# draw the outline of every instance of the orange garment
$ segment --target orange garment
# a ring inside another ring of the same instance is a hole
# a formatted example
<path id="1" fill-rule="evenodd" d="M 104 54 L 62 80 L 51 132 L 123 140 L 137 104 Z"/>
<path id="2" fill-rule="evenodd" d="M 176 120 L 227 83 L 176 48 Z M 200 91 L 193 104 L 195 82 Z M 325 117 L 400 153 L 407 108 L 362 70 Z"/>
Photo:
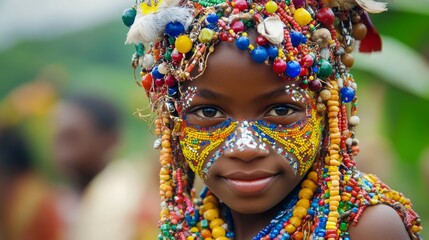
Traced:
<path id="1" fill-rule="evenodd" d="M 5 215 L 3 220 L 4 224 L 4 235 L 7 240 L 61 240 L 62 226 L 59 214 L 56 208 L 55 194 L 47 184 L 34 174 L 27 174 L 20 177 L 11 188 L 10 194 L 7 198 L 5 205 Z"/>

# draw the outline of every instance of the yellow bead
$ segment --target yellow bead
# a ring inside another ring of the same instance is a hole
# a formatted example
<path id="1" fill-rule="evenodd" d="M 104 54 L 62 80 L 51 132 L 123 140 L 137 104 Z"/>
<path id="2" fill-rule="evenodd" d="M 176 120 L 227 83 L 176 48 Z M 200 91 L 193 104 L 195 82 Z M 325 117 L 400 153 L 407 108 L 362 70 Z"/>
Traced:
<path id="1" fill-rule="evenodd" d="M 199 231 L 199 229 L 197 227 L 193 227 L 189 230 L 194 233 L 200 232 Z"/>
<path id="2" fill-rule="evenodd" d="M 243 37 L 247 37 L 249 35 L 245 32 L 243 32 L 242 35 Z"/>
<path id="3" fill-rule="evenodd" d="M 273 1 L 269 1 L 265 4 L 265 8 L 268 13 L 273 13 L 277 11 L 278 7 L 277 3 Z"/>
<path id="4" fill-rule="evenodd" d="M 294 16 L 295 21 L 301 26 L 304 26 L 308 24 L 313 20 L 310 14 L 307 10 L 303 8 L 300 8 L 295 11 Z"/>
<path id="5" fill-rule="evenodd" d="M 217 218 L 219 218 L 219 211 L 216 209 L 210 209 L 204 212 L 204 218 L 208 220 L 209 221 L 211 221 Z"/>
<path id="6" fill-rule="evenodd" d="M 193 44 L 190 38 L 186 35 L 182 35 L 178 37 L 177 38 L 175 42 L 175 46 L 179 53 L 188 53 L 192 48 Z"/>
<path id="7" fill-rule="evenodd" d="M 215 32 L 211 29 L 207 28 L 203 28 L 200 32 L 198 38 L 199 41 L 203 43 L 208 43 L 213 39 Z"/>
<path id="8" fill-rule="evenodd" d="M 192 236 L 189 236 L 188 235 L 187 240 L 193 240 L 196 239 Z"/>
<path id="9" fill-rule="evenodd" d="M 226 232 L 225 229 L 219 226 L 217 227 L 216 227 L 212 230 L 212 234 L 213 238 L 217 239 L 217 238 L 225 236 Z"/>
<path id="10" fill-rule="evenodd" d="M 295 226 L 291 225 L 293 224 L 289 224 L 285 227 L 285 231 L 289 233 L 290 234 L 291 234 L 296 230 Z"/>
<path id="11" fill-rule="evenodd" d="M 297 206 L 303 207 L 307 209 L 310 207 L 310 201 L 307 199 L 301 199 L 297 202 L 296 206 Z"/>
<path id="12" fill-rule="evenodd" d="M 303 218 L 307 215 L 307 209 L 303 207 L 299 206 L 297 206 L 293 211 L 293 216 L 298 217 L 302 219 Z"/>
<path id="13" fill-rule="evenodd" d="M 309 190 L 311 189 L 303 188 L 305 189 L 301 189 L 299 193 L 299 195 L 298 193 L 300 199 L 311 199 L 313 195 L 313 191 Z"/>
<path id="14" fill-rule="evenodd" d="M 226 237 L 222 236 L 223 237 L 219 237 L 214 240 L 230 240 Z"/>
<path id="15" fill-rule="evenodd" d="M 302 221 L 300 218 L 296 217 L 291 217 L 289 221 L 290 223 L 291 224 L 295 226 L 296 227 L 300 226 L 300 225 Z"/>
<path id="16" fill-rule="evenodd" d="M 213 219 L 215 220 L 211 221 L 209 225 L 210 229 L 214 229 L 216 227 L 220 226 L 225 222 L 220 218 L 216 218 L 218 219 Z"/>

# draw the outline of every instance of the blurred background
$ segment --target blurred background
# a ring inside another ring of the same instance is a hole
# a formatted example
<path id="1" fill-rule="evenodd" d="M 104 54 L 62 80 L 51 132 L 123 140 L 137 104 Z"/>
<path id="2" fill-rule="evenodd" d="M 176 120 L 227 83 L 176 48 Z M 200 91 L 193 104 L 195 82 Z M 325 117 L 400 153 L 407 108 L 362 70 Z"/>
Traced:
<path id="1" fill-rule="evenodd" d="M 20 234 L 35 232 L 43 239 L 63 239 L 69 237 L 77 239 L 154 239 L 159 211 L 151 206 L 158 206 L 157 187 L 157 153 L 151 150 L 154 138 L 149 129 L 151 124 L 139 118 L 138 110 L 147 107 L 145 93 L 134 83 L 130 60 L 134 50 L 133 46 L 124 46 L 127 29 L 121 22 L 122 11 L 132 5 L 134 1 L 68 0 L 48 0 L 30 1 L 0 0 L 0 140 L 1 156 L 7 156 L 0 163 L 0 227 L 11 229 L 2 239 L 21 239 Z M 397 0 L 390 4 L 390 12 L 372 16 L 373 22 L 383 37 L 383 52 L 370 55 L 354 54 L 356 62 L 353 72 L 357 80 L 361 123 L 358 129 L 361 151 L 358 161 L 359 167 L 366 172 L 376 173 L 382 180 L 411 199 L 423 222 L 425 238 L 429 238 L 429 151 L 429 6 L 429 0 Z M 46 226 L 32 224 L 40 216 L 49 216 L 50 224 Z M 93 165 L 81 164 L 86 158 L 97 159 Z M 102 121 L 103 116 L 112 116 L 112 121 Z M 72 225 L 74 230 L 63 230 Z M 67 143 L 74 147 L 66 150 Z"/>

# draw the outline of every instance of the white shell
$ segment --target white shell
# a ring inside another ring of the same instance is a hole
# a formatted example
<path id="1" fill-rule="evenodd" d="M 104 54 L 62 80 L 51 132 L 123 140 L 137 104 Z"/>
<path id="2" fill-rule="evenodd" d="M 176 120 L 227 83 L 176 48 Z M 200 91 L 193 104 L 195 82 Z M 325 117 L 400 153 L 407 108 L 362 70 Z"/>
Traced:
<path id="1" fill-rule="evenodd" d="M 161 146 L 161 139 L 157 139 L 154 141 L 153 148 L 155 149 L 159 149 Z"/>
<path id="2" fill-rule="evenodd" d="M 283 23 L 277 15 L 273 16 L 271 16 L 264 19 L 264 21 L 258 24 L 257 29 L 258 33 L 265 37 L 269 41 L 274 44 L 280 44 L 284 39 L 284 34 Z"/>
<path id="3" fill-rule="evenodd" d="M 150 54 L 146 54 L 144 57 L 142 66 L 145 68 L 150 68 L 152 67 L 154 63 L 154 59 L 152 55 Z"/>
<path id="4" fill-rule="evenodd" d="M 357 84 L 354 82 L 350 84 L 350 87 L 354 89 L 356 92 L 357 90 Z"/>
<path id="5" fill-rule="evenodd" d="M 312 41 L 318 44 L 320 48 L 324 48 L 328 46 L 332 39 L 331 33 L 328 29 L 324 28 L 320 28 L 313 33 L 312 37 Z"/>
<path id="6" fill-rule="evenodd" d="M 349 124 L 353 126 L 355 126 L 359 125 L 360 121 L 360 118 L 357 116 L 351 116 L 349 120 Z"/>

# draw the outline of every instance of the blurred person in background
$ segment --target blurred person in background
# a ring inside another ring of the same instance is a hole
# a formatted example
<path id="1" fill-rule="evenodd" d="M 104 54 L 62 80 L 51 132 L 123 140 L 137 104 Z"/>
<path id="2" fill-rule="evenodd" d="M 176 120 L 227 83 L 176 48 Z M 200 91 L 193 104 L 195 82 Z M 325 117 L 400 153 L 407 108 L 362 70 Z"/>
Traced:
<path id="1" fill-rule="evenodd" d="M 61 239 L 62 225 L 56 204 L 56 196 L 50 185 L 36 172 L 32 161 L 33 156 L 29 148 L 27 140 L 21 132 L 15 127 L 0 127 L 0 239 L 13 240 L 56 240 Z"/>
<path id="2" fill-rule="evenodd" d="M 120 143 L 122 127 L 119 109 L 105 98 L 92 95 L 78 95 L 67 98 L 55 108 L 53 125 L 54 133 L 53 152 L 55 163 L 70 185 L 62 189 L 60 208 L 67 225 L 66 239 L 80 240 L 101 239 L 105 240 L 136 239 L 140 235 L 146 235 L 151 232 L 156 238 L 156 229 L 157 209 L 144 209 L 141 203 L 157 199 L 157 191 L 155 186 L 155 194 L 148 194 L 152 189 L 145 181 L 146 171 L 141 160 L 133 161 L 134 158 L 128 159 L 115 160 L 115 151 Z M 145 229 L 142 234 L 142 225 Z M 152 199 L 150 195 L 156 195 Z"/>

